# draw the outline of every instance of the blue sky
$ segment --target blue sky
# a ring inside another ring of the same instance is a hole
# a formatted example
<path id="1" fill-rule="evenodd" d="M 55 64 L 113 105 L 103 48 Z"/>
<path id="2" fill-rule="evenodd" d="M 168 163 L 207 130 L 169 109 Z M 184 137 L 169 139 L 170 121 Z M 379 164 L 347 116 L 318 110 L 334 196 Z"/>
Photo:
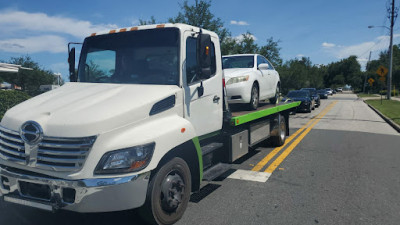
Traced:
<path id="1" fill-rule="evenodd" d="M 367 29 L 368 25 L 389 26 L 386 10 L 390 0 L 337 0 L 333 1 L 321 0 L 290 0 L 282 1 L 260 0 L 213 0 L 211 10 L 215 16 L 221 18 L 234 37 L 238 36 L 250 30 L 259 46 L 265 44 L 267 38 L 272 37 L 276 40 L 280 40 L 281 54 L 284 61 L 303 56 L 309 57 L 314 64 L 325 64 L 345 58 L 351 55 L 358 55 L 360 63 L 364 66 L 371 50 L 373 59 L 377 58 L 380 51 L 388 48 L 389 42 L 388 30 L 384 28 Z M 152 15 L 159 22 L 166 22 L 168 18 L 178 15 L 182 1 L 165 1 L 157 0 L 138 1 L 134 0 L 126 1 L 108 1 L 100 0 L 94 1 L 24 0 L 0 1 L 0 60 L 8 61 L 12 57 L 16 57 L 28 54 L 42 66 L 55 72 L 61 73 L 65 79 L 68 73 L 67 56 L 67 43 L 71 41 L 80 42 L 88 35 L 93 32 L 106 30 L 117 27 L 128 27 L 138 25 L 139 19 L 149 20 Z M 398 20 L 395 26 L 395 32 L 394 44 L 400 43 L 400 26 Z M 400 6 L 397 0 L 396 7 Z M 188 1 L 193 4 L 194 0 Z"/>

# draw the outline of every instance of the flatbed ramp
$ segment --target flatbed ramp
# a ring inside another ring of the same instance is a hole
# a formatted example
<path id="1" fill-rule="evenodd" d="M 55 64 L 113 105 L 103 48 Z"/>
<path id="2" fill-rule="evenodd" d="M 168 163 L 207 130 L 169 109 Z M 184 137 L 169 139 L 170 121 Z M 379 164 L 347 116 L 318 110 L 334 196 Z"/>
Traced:
<path id="1" fill-rule="evenodd" d="M 257 119 L 283 111 L 299 106 L 302 103 L 299 101 L 297 102 L 282 103 L 276 104 L 260 104 L 260 106 L 257 110 L 253 111 L 245 111 L 241 110 L 237 107 L 231 107 L 232 111 L 231 125 L 236 126 L 253 121 Z"/>

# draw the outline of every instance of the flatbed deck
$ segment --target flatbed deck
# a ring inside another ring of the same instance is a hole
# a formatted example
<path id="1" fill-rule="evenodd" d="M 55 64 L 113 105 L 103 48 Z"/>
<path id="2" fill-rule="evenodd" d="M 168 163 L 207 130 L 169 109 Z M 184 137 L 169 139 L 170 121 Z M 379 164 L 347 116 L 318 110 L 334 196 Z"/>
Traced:
<path id="1" fill-rule="evenodd" d="M 232 126 L 236 126 L 253 121 L 260 118 L 280 112 L 292 108 L 297 107 L 301 103 L 299 100 L 298 102 L 280 103 L 279 104 L 261 103 L 260 104 L 259 108 L 257 108 L 257 110 L 252 111 L 246 110 L 242 110 L 238 107 L 231 107 L 232 113 L 231 124 Z"/>

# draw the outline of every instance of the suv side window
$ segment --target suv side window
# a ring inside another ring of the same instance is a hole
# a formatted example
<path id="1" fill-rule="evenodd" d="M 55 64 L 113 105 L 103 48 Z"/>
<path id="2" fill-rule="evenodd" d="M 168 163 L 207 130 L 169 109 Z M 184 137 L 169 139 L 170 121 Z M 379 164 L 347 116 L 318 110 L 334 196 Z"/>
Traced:
<path id="1" fill-rule="evenodd" d="M 197 62 L 197 38 L 192 37 L 188 37 L 186 41 L 186 77 L 187 83 L 188 85 L 198 82 L 196 81 L 200 81 L 200 77 L 198 76 L 199 70 L 199 66 Z M 211 76 L 215 75 L 216 71 L 216 64 L 215 47 L 213 42 L 212 44 L 210 53 L 211 59 Z"/>

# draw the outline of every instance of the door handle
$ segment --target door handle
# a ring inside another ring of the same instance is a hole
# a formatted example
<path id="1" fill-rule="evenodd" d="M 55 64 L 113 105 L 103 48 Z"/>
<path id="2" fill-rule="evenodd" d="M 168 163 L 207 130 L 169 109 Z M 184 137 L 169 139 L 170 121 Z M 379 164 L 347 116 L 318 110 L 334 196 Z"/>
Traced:
<path id="1" fill-rule="evenodd" d="M 216 94 L 213 99 L 213 103 L 218 103 L 220 99 L 220 96 L 219 98 Z"/>

